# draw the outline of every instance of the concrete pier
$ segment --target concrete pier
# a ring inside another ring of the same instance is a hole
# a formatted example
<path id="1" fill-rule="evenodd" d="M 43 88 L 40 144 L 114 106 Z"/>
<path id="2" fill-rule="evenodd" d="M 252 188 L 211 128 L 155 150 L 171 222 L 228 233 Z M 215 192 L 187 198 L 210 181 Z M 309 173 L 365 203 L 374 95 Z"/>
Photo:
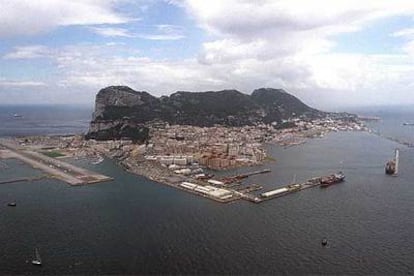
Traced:
<path id="1" fill-rule="evenodd" d="M 322 176 L 320 177 L 316 177 L 309 179 L 305 182 L 300 184 L 292 184 L 288 185 L 278 188 L 281 192 L 267 197 L 259 196 L 255 196 L 251 194 L 244 194 L 243 193 L 242 198 L 248 201 L 255 203 L 259 203 L 274 199 L 280 197 L 300 191 L 307 189 L 316 187 L 321 185 L 321 181 L 324 177 Z"/>

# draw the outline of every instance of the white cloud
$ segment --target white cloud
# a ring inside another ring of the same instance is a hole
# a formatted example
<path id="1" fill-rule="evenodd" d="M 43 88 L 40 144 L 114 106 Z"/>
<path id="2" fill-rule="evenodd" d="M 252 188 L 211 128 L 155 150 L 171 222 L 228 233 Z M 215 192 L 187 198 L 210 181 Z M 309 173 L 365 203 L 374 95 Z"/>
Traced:
<path id="1" fill-rule="evenodd" d="M 150 28 L 151 32 L 141 33 L 134 33 L 128 29 L 124 28 L 102 27 L 90 27 L 89 29 L 98 34 L 107 37 L 117 37 L 138 38 L 150 40 L 177 40 L 181 39 L 185 37 L 184 32 L 182 27 L 173 25 L 169 25 L 161 24 L 163 25 L 144 26 L 146 30 Z"/>
<path id="2" fill-rule="evenodd" d="M 168 1 L 185 8 L 196 23 L 207 31 L 209 41 L 204 42 L 198 55 L 184 60 L 154 60 L 146 57 L 142 49 L 129 48 L 128 44 L 109 43 L 103 45 L 66 46 L 59 49 L 48 49 L 37 45 L 16 48 L 4 57 L 10 59 L 15 58 L 52 57 L 58 69 L 57 84 L 72 91 L 87 91 L 92 95 L 104 86 L 121 84 L 160 95 L 180 90 L 199 91 L 232 88 L 248 93 L 259 87 L 279 87 L 287 89 L 317 107 L 324 105 L 329 107 L 334 102 L 341 104 L 404 101 L 414 97 L 408 97 L 414 84 L 414 44 L 411 40 L 413 31 L 409 29 L 401 30 L 392 35 L 409 39 L 400 53 L 383 55 L 334 52 L 335 38 L 339 34 L 359 31 L 381 19 L 397 16 L 414 16 L 414 1 L 394 0 L 338 0 L 334 1 L 264 0 L 251 1 L 243 0 L 196 0 L 178 1 Z M 93 31 L 103 36 L 171 40 L 184 38 L 185 34 L 183 28 L 171 25 L 143 25 L 134 29 L 130 26 L 121 29 L 105 26 L 92 26 Z M 85 24 L 106 24 L 120 23 L 126 19 L 111 11 L 113 1 L 82 1 L 89 6 L 98 5 L 119 20 L 97 20 L 93 23 L 85 19 Z M 52 24 L 46 24 L 48 28 L 69 23 L 54 19 Z M 82 21 L 71 18 L 72 25 Z"/>
<path id="3" fill-rule="evenodd" d="M 22 35 L 31 35 L 52 30 L 61 26 L 82 25 L 105 24 L 114 24 L 125 23 L 132 19 L 115 12 L 114 7 L 117 1 L 111 0 L 73 0 L 69 1 L 53 0 L 38 0 L 34 1 L 24 0 L 0 0 L 0 37 L 6 37 Z"/>
<path id="4" fill-rule="evenodd" d="M 391 36 L 398 37 L 413 37 L 414 35 L 414 28 L 406 28 L 395 32 L 391 34 Z"/>
<path id="5" fill-rule="evenodd" d="M 134 37 L 134 35 L 130 33 L 127 29 L 123 28 L 119 28 L 103 27 L 91 27 L 90 29 L 97 34 L 107 37 L 130 37 L 128 38 Z"/>
<path id="6" fill-rule="evenodd" d="M 50 79 L 52 92 L 55 98 L 66 99 L 74 91 L 85 91 L 83 98 L 92 101 L 94 95 L 100 88 L 111 85 L 127 85 L 138 90 L 144 90 L 158 96 L 179 90 L 196 91 L 216 90 L 234 88 L 246 93 L 260 87 L 282 87 L 293 93 L 315 107 L 330 108 L 333 102 L 344 104 L 359 102 L 365 103 L 378 102 L 388 103 L 402 97 L 406 97 L 413 85 L 414 73 L 414 63 L 404 55 L 382 55 L 342 54 L 323 53 L 309 56 L 296 56 L 290 55 L 261 59 L 254 56 L 243 55 L 244 51 L 235 50 L 234 61 L 218 61 L 214 59 L 209 63 L 200 63 L 196 58 L 179 61 L 155 60 L 138 55 L 135 50 L 130 49 L 125 45 L 79 45 L 49 50 L 55 54 L 51 56 L 57 66 L 57 79 Z M 116 49 L 129 56 L 117 55 Z M 3 83 L 17 87 L 17 83 Z M 383 89 L 377 95 L 378 88 Z M 58 85 L 57 90 L 52 83 Z"/>
<path id="7" fill-rule="evenodd" d="M 39 58 L 48 57 L 52 54 L 51 50 L 47 47 L 42 45 L 31 45 L 27 46 L 18 46 L 14 48 L 12 52 L 10 52 L 3 56 L 4 59 L 28 59 Z"/>
<path id="8" fill-rule="evenodd" d="M 340 53 L 334 53 L 335 37 L 340 34 L 359 31 L 379 20 L 396 16 L 414 16 L 414 2 L 402 0 L 391 1 L 383 0 L 342 0 L 330 1 L 316 0 L 312 1 L 290 0 L 261 0 L 257 1 L 235 0 L 222 1 L 218 0 L 205 1 L 199 0 L 186 0 L 177 4 L 184 6 L 202 28 L 211 34 L 212 40 L 204 43 L 198 59 L 202 63 L 212 66 L 219 64 L 228 72 L 230 85 L 233 80 L 238 81 L 232 73 L 239 72 L 250 72 L 244 77 L 256 86 L 271 83 L 287 88 L 297 89 L 296 93 L 309 100 L 318 95 L 329 96 L 332 101 L 350 103 L 380 101 L 387 102 L 394 95 L 391 100 L 399 99 L 398 95 L 407 93 L 407 88 L 411 83 L 410 78 L 414 76 L 414 62 L 406 55 L 387 55 Z M 402 49 L 409 54 L 414 54 L 414 41 L 404 44 Z M 394 36 L 409 36 L 413 31 L 408 29 L 394 34 Z M 403 61 L 401 56 L 410 61 Z M 239 70 L 231 71 L 236 66 Z M 345 90 L 348 95 L 344 97 Z"/>
<path id="9" fill-rule="evenodd" d="M 235 0 L 222 1 L 218 0 L 205 1 L 201 0 L 188 0 L 184 2 L 188 11 L 195 16 L 201 26 L 215 34 L 228 35 L 240 37 L 254 37 L 276 32 L 293 31 L 303 31 L 322 28 L 326 30 L 328 34 L 347 31 L 354 31 L 360 28 L 362 24 L 375 19 L 396 15 L 412 15 L 414 8 L 414 2 L 403 0 L 390 1 L 386 0 L 337 0 L 333 1 L 315 0 L 311 1 L 295 0 L 261 0 L 257 1 Z"/>
<path id="10" fill-rule="evenodd" d="M 148 26 L 146 27 L 150 29 L 154 29 L 153 31 L 144 33 L 138 33 L 136 36 L 143 39 L 154 40 L 178 40 L 184 38 L 185 38 L 184 31 L 184 29 L 180 26 L 173 25 L 167 24 L 158 24 L 160 25 Z"/>
<path id="11" fill-rule="evenodd" d="M 6 80 L 0 80 L 0 87 L 5 88 L 21 88 L 34 87 L 38 87 L 47 86 L 47 84 L 43 82 L 33 81 L 24 81 Z"/>

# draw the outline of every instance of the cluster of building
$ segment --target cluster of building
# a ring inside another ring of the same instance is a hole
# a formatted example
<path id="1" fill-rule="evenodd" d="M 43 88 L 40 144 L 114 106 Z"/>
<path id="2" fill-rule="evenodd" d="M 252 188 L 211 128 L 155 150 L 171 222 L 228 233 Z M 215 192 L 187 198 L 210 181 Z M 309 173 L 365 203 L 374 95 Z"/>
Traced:
<path id="1" fill-rule="evenodd" d="M 266 156 L 265 150 L 262 145 L 262 132 L 254 127 L 249 126 L 236 128 L 224 127 L 212 127 L 208 128 L 204 127 L 172 125 L 172 126 L 167 125 L 162 128 L 153 128 L 150 133 L 151 139 L 146 150 L 149 155 L 145 158 L 154 160 L 156 158 L 161 164 L 172 165 L 170 164 L 183 165 L 185 159 L 188 164 L 195 162 L 204 167 L 217 170 L 233 168 L 242 166 L 258 164 L 264 160 Z"/>
<path id="2" fill-rule="evenodd" d="M 280 129 L 273 126 L 267 128 L 268 135 L 267 136 L 266 142 L 278 144 L 284 146 L 291 146 L 304 143 L 309 138 L 323 137 L 327 132 L 348 131 L 364 131 L 368 130 L 360 120 L 350 119 L 348 117 L 340 118 L 335 118 L 328 117 L 324 118 L 311 120 L 296 118 L 289 121 L 294 127 Z"/>
<path id="3" fill-rule="evenodd" d="M 213 127 L 202 127 L 183 125 L 176 125 L 160 124 L 150 127 L 150 139 L 146 144 L 138 145 L 129 140 L 116 140 L 104 141 L 86 140 L 81 136 L 45 136 L 20 138 L 20 143 L 35 148 L 48 147 L 56 149 L 68 156 L 87 157 L 106 156 L 123 160 L 128 160 L 129 164 L 136 162 L 146 162 L 150 164 L 156 164 L 168 169 L 176 175 L 191 176 L 195 179 L 203 176 L 203 168 L 218 170 L 261 164 L 266 158 L 265 143 L 274 143 L 285 146 L 290 146 L 304 143 L 308 138 L 319 137 L 330 131 L 367 130 L 361 121 L 344 117 L 328 117 L 312 120 L 305 118 L 296 118 L 279 123 L 265 124 L 259 124 L 254 126 L 232 127 L 217 126 Z M 284 125 L 289 125 L 285 129 Z"/>
<path id="4" fill-rule="evenodd" d="M 151 138 L 146 151 L 147 159 L 156 160 L 162 164 L 169 165 L 174 164 L 182 166 L 186 163 L 191 164 L 195 162 L 203 167 L 219 170 L 258 164 L 262 163 L 266 158 L 266 153 L 263 146 L 266 143 L 274 143 L 285 146 L 290 146 L 304 143 L 308 138 L 319 137 L 331 131 L 366 130 L 362 122 L 346 116 L 340 117 L 328 117 L 312 120 L 305 118 L 296 118 L 284 121 L 278 124 L 261 124 L 253 126 L 233 127 L 216 126 L 212 127 L 202 127 L 166 124 L 151 128 L 150 133 Z M 286 128 L 282 127 L 284 124 L 290 126 Z"/>

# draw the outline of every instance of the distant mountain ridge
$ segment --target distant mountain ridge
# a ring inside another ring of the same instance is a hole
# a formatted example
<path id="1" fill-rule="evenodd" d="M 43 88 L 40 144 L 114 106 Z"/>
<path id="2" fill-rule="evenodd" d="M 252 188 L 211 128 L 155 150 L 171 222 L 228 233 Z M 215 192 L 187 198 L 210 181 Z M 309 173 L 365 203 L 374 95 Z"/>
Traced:
<path id="1" fill-rule="evenodd" d="M 207 127 L 216 125 L 231 126 L 241 126 L 277 122 L 291 118 L 300 117 L 314 118 L 326 116 L 327 113 L 317 110 L 306 105 L 297 98 L 281 89 L 265 88 L 255 89 L 251 95 L 244 94 L 236 90 L 230 90 L 199 92 L 191 92 L 179 91 L 169 96 L 155 97 L 144 91 L 136 91 L 126 86 L 110 86 L 99 91 L 96 97 L 95 110 L 87 138 L 100 139 L 116 139 L 127 137 L 143 141 L 149 130 L 144 125 L 151 121 L 163 121 L 171 124 L 188 125 Z"/>

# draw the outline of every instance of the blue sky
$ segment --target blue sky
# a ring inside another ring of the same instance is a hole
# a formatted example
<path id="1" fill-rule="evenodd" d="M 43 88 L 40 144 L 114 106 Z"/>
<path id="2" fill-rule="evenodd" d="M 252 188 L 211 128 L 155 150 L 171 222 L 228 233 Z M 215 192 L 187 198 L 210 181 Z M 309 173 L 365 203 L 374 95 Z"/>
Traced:
<path id="1" fill-rule="evenodd" d="M 247 94 L 259 87 L 283 88 L 315 107 L 330 108 L 372 104 L 414 104 L 414 98 L 411 91 L 414 85 L 414 3 L 407 0 L 387 1 L 383 0 L 347 1 L 264 0 L 256 1 L 232 0 L 225 1 L 177 0 L 76 0 L 70 1 L 48 0 L 29 1 L 17 0 L 0 0 L 0 104 L 77 103 L 92 104 L 99 89 L 109 85 L 127 85 L 137 90 L 144 90 L 158 96 L 169 94 L 178 90 L 201 91 L 235 88 Z"/>

